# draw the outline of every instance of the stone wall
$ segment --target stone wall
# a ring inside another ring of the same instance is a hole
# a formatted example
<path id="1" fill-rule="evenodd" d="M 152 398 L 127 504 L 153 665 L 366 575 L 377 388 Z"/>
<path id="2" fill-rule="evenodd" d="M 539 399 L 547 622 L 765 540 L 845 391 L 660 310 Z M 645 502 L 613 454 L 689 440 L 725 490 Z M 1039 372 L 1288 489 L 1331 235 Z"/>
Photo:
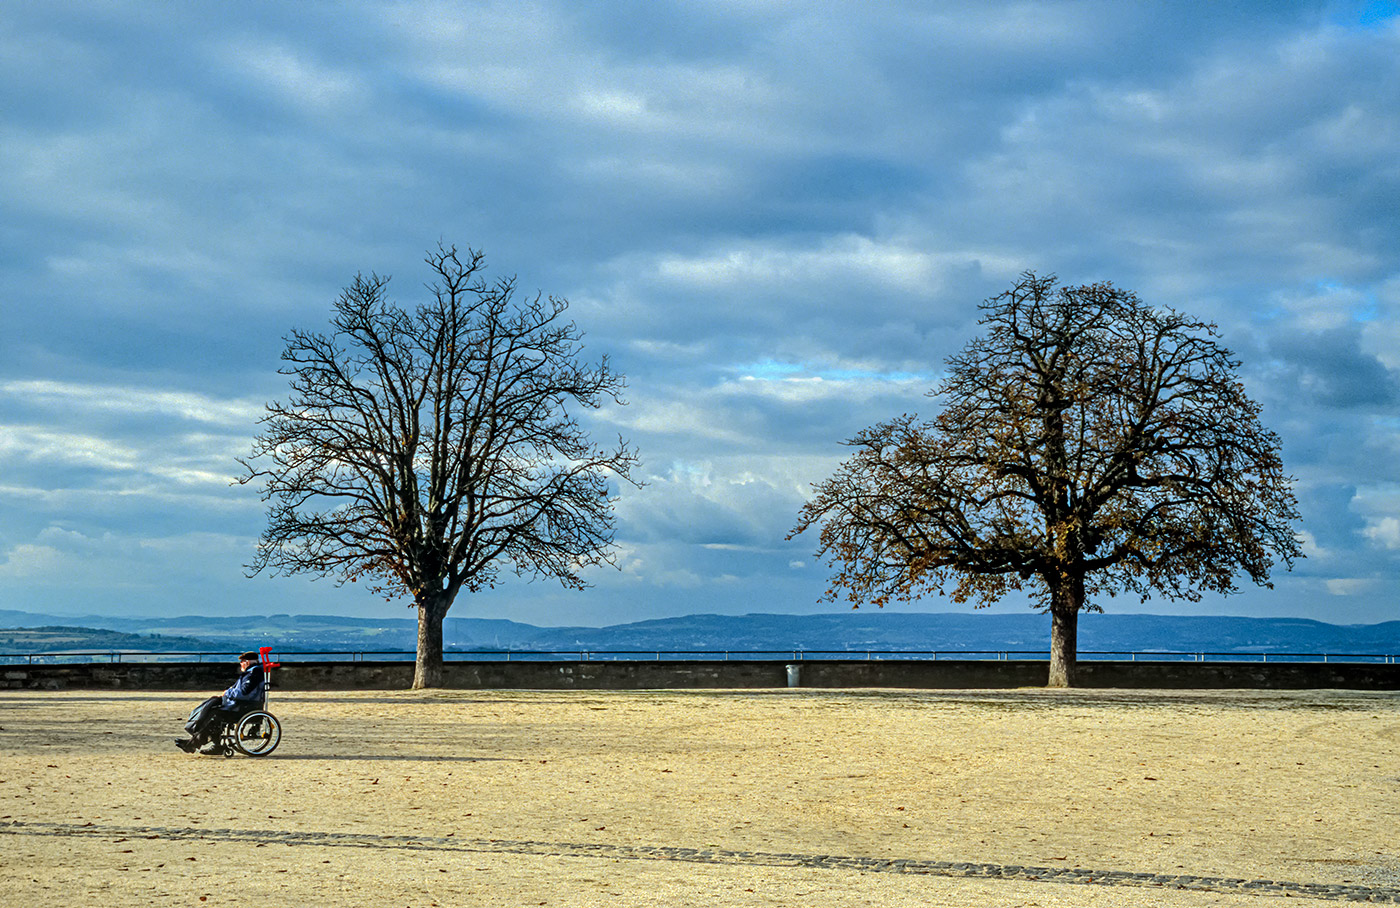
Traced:
<path id="1" fill-rule="evenodd" d="M 870 660 L 736 661 L 449 661 L 444 666 L 444 687 L 467 689 L 597 689 L 604 690 L 770 688 L 788 687 L 841 688 L 989 689 L 1044 686 L 1048 674 L 1046 661 Z M 1400 690 L 1400 664 L 1350 663 L 1169 662 L 1093 662 L 1079 663 L 1079 686 L 1105 688 L 1190 689 L 1315 689 Z M 152 663 L 126 662 L 59 665 L 0 665 L 0 689 L 101 689 L 217 691 L 232 683 L 237 666 L 220 663 Z M 273 688 L 287 691 L 407 689 L 411 684 L 413 665 L 408 662 L 290 662 L 273 672 Z"/>

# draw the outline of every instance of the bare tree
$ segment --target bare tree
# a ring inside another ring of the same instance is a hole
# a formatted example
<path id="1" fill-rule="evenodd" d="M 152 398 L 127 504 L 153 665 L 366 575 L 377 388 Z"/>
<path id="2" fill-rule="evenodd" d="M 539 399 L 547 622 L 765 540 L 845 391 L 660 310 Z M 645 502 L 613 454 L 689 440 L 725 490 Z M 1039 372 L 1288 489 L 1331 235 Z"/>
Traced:
<path id="1" fill-rule="evenodd" d="M 1027 273 L 1011 290 L 981 304 L 986 333 L 949 360 L 949 375 L 933 393 L 945 408 L 929 423 L 907 415 L 863 431 L 849 442 L 857 453 L 816 488 L 791 535 L 821 523 L 819 554 L 835 569 L 828 600 L 843 590 L 853 604 L 913 598 L 935 590 L 982 607 L 1013 591 L 1024 590 L 1053 618 L 1049 686 L 1073 685 L 1080 611 L 1101 611 L 1092 596 L 1122 592 L 1198 601 L 1203 592 L 1234 593 L 1237 572 L 1266 587 L 1275 558 L 1290 566 L 1302 554 L 1291 524 L 1299 518 L 1291 479 L 1282 472 L 1279 439 L 1259 423 L 1259 406 L 1245 395 L 1232 354 L 1218 344 L 1215 326 L 1147 306 L 1131 293 L 1106 284 L 1056 288 L 1056 279 Z"/>
<path id="2" fill-rule="evenodd" d="M 620 404 L 624 381 L 603 358 L 596 365 L 582 362 L 581 333 L 563 318 L 568 301 L 551 297 L 517 300 L 514 279 L 486 283 L 482 253 L 440 246 L 425 259 L 434 274 L 430 300 L 410 313 L 386 300 L 387 277 L 358 275 L 336 302 L 331 334 L 294 330 L 286 340 L 282 372 L 292 380 L 289 400 L 269 404 L 240 483 L 259 483 L 270 510 L 251 570 L 286 574 L 308 572 L 351 582 L 365 578 L 378 593 L 410 596 L 419 616 L 414 688 L 441 685 L 444 617 L 460 591 L 492 587 L 503 564 L 519 574 L 557 578 L 567 588 L 584 588 L 583 568 L 609 562 L 614 524 L 609 476 L 629 482 L 639 458 L 622 438 L 614 448 L 595 447 L 577 421 L 572 408 L 597 408 L 610 399 Z"/>

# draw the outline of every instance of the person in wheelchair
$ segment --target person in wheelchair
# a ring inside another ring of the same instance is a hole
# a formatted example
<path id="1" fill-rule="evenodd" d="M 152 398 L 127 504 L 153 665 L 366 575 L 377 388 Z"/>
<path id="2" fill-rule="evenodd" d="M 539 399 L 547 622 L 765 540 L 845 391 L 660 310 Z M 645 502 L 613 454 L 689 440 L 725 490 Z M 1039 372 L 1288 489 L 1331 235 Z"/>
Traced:
<path id="1" fill-rule="evenodd" d="M 225 726 L 235 721 L 244 714 L 265 707 L 264 670 L 257 652 L 249 651 L 241 654 L 239 660 L 240 676 L 222 695 L 208 698 L 192 712 L 185 729 L 192 737 L 175 739 L 176 746 L 188 753 L 218 754 L 223 753 L 221 738 Z"/>

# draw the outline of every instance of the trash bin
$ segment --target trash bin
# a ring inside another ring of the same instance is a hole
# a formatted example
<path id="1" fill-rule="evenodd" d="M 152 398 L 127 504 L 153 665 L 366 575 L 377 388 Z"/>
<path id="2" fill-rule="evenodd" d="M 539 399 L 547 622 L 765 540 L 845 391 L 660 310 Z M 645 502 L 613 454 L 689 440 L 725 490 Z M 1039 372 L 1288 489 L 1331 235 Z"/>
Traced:
<path id="1" fill-rule="evenodd" d="M 795 663 L 786 665 L 787 687 L 792 688 L 801 686 L 801 665 Z"/>

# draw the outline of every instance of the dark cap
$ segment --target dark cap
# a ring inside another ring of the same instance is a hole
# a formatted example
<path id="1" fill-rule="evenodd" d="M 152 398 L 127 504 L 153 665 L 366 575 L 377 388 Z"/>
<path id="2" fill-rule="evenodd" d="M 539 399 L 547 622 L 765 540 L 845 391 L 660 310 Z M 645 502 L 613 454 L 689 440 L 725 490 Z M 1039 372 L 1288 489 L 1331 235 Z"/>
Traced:
<path id="1" fill-rule="evenodd" d="M 259 661 L 259 654 L 254 651 L 248 651 L 241 654 L 238 661 Z"/>

